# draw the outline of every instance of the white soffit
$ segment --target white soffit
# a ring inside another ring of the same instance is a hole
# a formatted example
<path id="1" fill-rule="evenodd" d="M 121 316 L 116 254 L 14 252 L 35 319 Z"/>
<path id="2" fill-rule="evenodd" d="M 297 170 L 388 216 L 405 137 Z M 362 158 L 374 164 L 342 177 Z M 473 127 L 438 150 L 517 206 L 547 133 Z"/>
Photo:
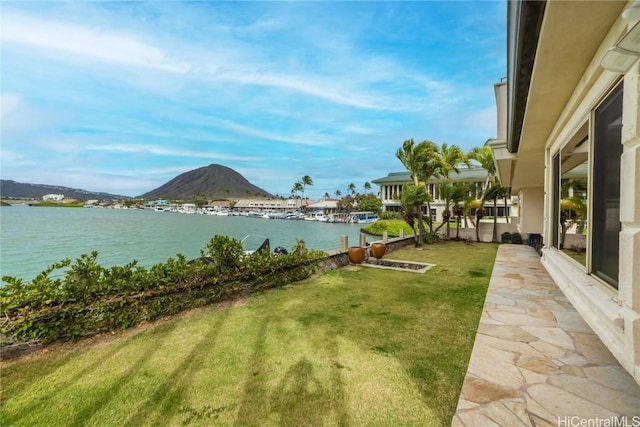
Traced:
<path id="1" fill-rule="evenodd" d="M 597 50 L 613 24 L 624 9 L 626 2 L 560 1 L 548 1 L 538 43 L 518 152 L 518 159 L 527 158 L 527 162 L 519 161 L 514 171 L 513 183 L 514 187 L 535 187 L 543 185 L 544 175 L 544 156 L 545 144 L 548 137 Z"/>

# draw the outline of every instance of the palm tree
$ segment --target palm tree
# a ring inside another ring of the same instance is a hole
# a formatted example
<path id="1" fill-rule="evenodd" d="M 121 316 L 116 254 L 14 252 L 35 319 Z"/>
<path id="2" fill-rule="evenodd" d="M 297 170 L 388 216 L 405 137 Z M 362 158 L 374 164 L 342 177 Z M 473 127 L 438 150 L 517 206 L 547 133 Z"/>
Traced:
<path id="1" fill-rule="evenodd" d="M 443 227 L 446 223 L 447 237 L 448 239 L 450 236 L 450 220 L 452 217 L 452 213 L 450 209 L 451 204 L 453 203 L 457 206 L 455 210 L 454 214 L 458 219 L 458 228 L 461 212 L 458 211 L 459 204 L 465 197 L 468 193 L 469 189 L 468 184 L 460 182 L 453 183 L 448 179 L 438 183 L 438 189 L 441 197 L 444 201 L 445 206 L 442 215 L 443 222 L 436 230 L 436 231 Z"/>
<path id="2" fill-rule="evenodd" d="M 435 175 L 439 176 L 443 179 L 450 179 L 450 173 L 453 172 L 459 173 L 459 165 L 467 161 L 467 158 L 459 146 L 454 144 L 450 146 L 446 143 L 443 143 L 435 153 L 436 171 Z"/>
<path id="3" fill-rule="evenodd" d="M 297 198 L 297 193 L 301 191 L 304 191 L 304 188 L 301 182 L 296 182 L 293 186 L 291 191 L 295 198 L 296 196 Z"/>
<path id="4" fill-rule="evenodd" d="M 396 151 L 396 156 L 406 168 L 412 178 L 414 185 L 418 186 L 420 180 L 425 181 L 433 175 L 425 172 L 431 165 L 433 158 L 433 153 L 437 150 L 437 146 L 431 141 L 425 140 L 416 145 L 412 139 L 403 141 L 403 146 Z"/>
<path id="5" fill-rule="evenodd" d="M 353 195 L 357 194 L 356 193 L 356 187 L 354 183 L 350 183 L 347 188 L 348 191 Z"/>
<path id="6" fill-rule="evenodd" d="M 438 148 L 436 144 L 427 140 L 423 140 L 418 146 L 418 150 L 420 161 L 420 166 L 418 172 L 418 176 L 425 186 L 432 177 L 436 175 L 438 169 L 437 158 L 437 154 Z M 432 198 L 431 195 L 426 200 L 428 216 L 428 223 L 431 235 L 434 233 L 433 226 L 433 222 L 431 214 L 431 204 Z M 422 221 L 422 211 L 418 220 Z"/>
<path id="7" fill-rule="evenodd" d="M 342 194 L 340 190 L 338 188 L 334 193 L 336 197 L 336 198 L 340 198 L 341 194 Z"/>
<path id="8" fill-rule="evenodd" d="M 343 212 L 346 212 L 347 216 L 351 213 L 352 210 L 355 203 L 355 198 L 350 195 L 348 195 L 343 198 L 337 202 L 337 209 Z"/>
<path id="9" fill-rule="evenodd" d="M 496 169 L 492 150 L 487 142 L 481 147 L 476 147 L 469 152 L 468 157 L 479 162 L 482 167 L 487 171 L 487 177 L 485 183 L 485 190 L 483 195 L 481 204 L 488 200 L 493 200 L 494 210 L 494 223 L 492 235 L 492 241 L 497 243 L 497 201 L 500 197 L 504 199 L 504 212 L 507 223 L 508 221 L 508 198 L 510 194 L 510 188 L 502 186 L 497 180 Z"/>
<path id="10" fill-rule="evenodd" d="M 363 187 L 365 191 L 365 196 L 367 193 L 367 191 L 371 189 L 371 184 L 369 182 L 365 182 L 363 186 Z"/>
<path id="11" fill-rule="evenodd" d="M 494 160 L 493 153 L 491 149 L 487 143 L 481 147 L 475 147 L 468 153 L 467 158 L 475 160 L 487 171 L 487 177 L 485 183 L 485 187 L 488 187 L 490 183 L 494 183 L 496 176 L 496 170 Z"/>
<path id="12" fill-rule="evenodd" d="M 404 141 L 402 147 L 396 150 L 396 156 L 409 172 L 414 186 L 419 186 L 421 181 L 425 182 L 435 174 L 435 169 L 434 154 L 438 147 L 431 141 L 425 140 L 416 145 L 412 139 Z M 419 207 L 417 216 L 420 232 L 424 230 L 422 206 Z M 430 214 L 431 211 L 430 206 L 431 197 L 427 197 L 425 200 L 429 214 L 429 222 L 430 232 L 433 233 L 433 226 Z"/>
<path id="13" fill-rule="evenodd" d="M 451 213 L 449 209 L 452 197 L 454 193 L 460 191 L 459 186 L 452 184 L 450 174 L 454 172 L 458 173 L 460 164 L 467 161 L 466 157 L 458 145 L 454 144 L 450 146 L 445 142 L 432 153 L 433 157 L 433 175 L 442 179 L 438 185 L 440 196 L 445 202 L 445 208 L 443 212 L 443 224 L 446 223 L 447 227 L 447 237 L 450 237 L 450 227 L 449 220 L 451 217 Z"/>
<path id="14" fill-rule="evenodd" d="M 453 184 L 453 190 L 451 194 L 451 202 L 453 203 L 452 212 L 456 219 L 456 240 L 459 240 L 459 233 L 461 218 L 464 213 L 464 204 L 459 203 L 464 202 L 469 198 L 470 185 L 467 183 L 457 182 Z M 449 230 L 446 231 L 449 233 Z"/>
<path id="15" fill-rule="evenodd" d="M 494 183 L 488 188 L 487 188 L 482 197 L 482 204 L 489 200 L 493 200 L 494 211 L 493 220 L 492 242 L 497 243 L 499 242 L 497 234 L 497 200 L 500 198 L 507 197 L 504 195 L 508 195 L 509 189 L 508 187 L 504 187 L 498 183 Z"/>
<path id="16" fill-rule="evenodd" d="M 330 197 L 329 193 L 327 192 L 325 192 L 323 196 L 324 199 L 329 199 Z"/>
<path id="17" fill-rule="evenodd" d="M 401 197 L 401 204 L 402 214 L 405 221 L 414 230 L 415 246 L 418 247 L 421 242 L 421 236 L 425 234 L 424 226 L 422 222 L 418 220 L 418 233 L 415 233 L 415 219 L 420 217 L 422 209 L 422 205 L 431 197 L 424 186 L 409 185 L 404 186 Z"/>
<path id="18" fill-rule="evenodd" d="M 305 198 L 305 194 L 306 186 L 309 185 L 313 185 L 313 182 L 310 176 L 308 175 L 304 175 L 306 176 L 303 176 L 300 182 L 302 185 L 302 196 L 303 200 Z"/>

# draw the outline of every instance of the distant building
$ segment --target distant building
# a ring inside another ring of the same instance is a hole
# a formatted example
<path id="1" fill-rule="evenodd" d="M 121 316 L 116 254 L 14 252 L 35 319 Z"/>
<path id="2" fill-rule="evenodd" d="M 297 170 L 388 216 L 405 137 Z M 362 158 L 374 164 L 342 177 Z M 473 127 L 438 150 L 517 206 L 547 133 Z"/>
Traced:
<path id="1" fill-rule="evenodd" d="M 148 201 L 145 205 L 145 207 L 151 208 L 162 207 L 167 207 L 167 208 L 172 206 L 171 202 L 170 202 L 166 200 L 156 200 L 152 201 Z"/>
<path id="2" fill-rule="evenodd" d="M 296 199 L 241 199 L 236 202 L 234 206 L 235 209 L 246 210 L 284 210 L 284 211 L 300 209 L 307 206 L 310 202 L 308 200 Z"/>
<path id="3" fill-rule="evenodd" d="M 45 201 L 59 201 L 59 202 L 63 201 L 64 197 L 64 195 L 62 194 L 47 194 L 43 196 L 42 195 L 42 200 Z"/>
<path id="4" fill-rule="evenodd" d="M 321 212 L 326 215 L 335 214 L 338 210 L 338 200 L 332 199 L 325 199 L 309 205 L 307 207 L 307 211 L 317 211 Z"/>
<path id="5" fill-rule="evenodd" d="M 399 212 L 401 205 L 401 197 L 403 186 L 413 182 L 409 172 L 393 172 L 384 177 L 371 181 L 380 186 L 380 196 L 383 206 L 383 211 L 390 211 Z M 453 183 L 458 182 L 463 182 L 473 184 L 469 195 L 480 198 L 487 185 L 487 171 L 483 168 L 477 165 L 472 164 L 470 165 L 461 165 L 458 173 L 453 172 L 450 177 Z M 437 184 L 440 180 L 436 178 L 432 178 L 426 182 L 426 189 L 433 199 L 430 203 L 431 212 L 426 211 L 427 205 L 423 205 L 423 214 L 430 214 L 434 221 L 441 220 L 445 205 L 444 200 L 440 198 Z M 512 215 L 512 200 L 507 200 L 506 209 L 504 203 L 500 203 L 497 207 L 497 216 L 502 217 Z M 489 203 L 484 205 L 485 215 L 490 216 L 494 215 L 492 204 Z"/>

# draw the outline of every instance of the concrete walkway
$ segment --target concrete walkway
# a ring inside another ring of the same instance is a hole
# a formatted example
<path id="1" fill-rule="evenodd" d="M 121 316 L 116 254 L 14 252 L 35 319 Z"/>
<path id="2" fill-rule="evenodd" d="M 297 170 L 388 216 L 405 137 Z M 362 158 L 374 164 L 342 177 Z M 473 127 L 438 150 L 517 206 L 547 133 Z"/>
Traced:
<path id="1" fill-rule="evenodd" d="M 501 245 L 498 252 L 471 358 L 452 426 L 593 426 L 640 426 L 640 387 L 620 365 L 571 305 L 546 272 L 535 250 L 525 245 Z"/>

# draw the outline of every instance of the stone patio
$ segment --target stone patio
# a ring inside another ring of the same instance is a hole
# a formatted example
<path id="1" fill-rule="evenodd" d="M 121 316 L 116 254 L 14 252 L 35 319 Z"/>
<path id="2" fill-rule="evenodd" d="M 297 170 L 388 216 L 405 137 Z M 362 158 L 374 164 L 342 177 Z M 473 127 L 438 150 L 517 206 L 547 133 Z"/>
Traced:
<path id="1" fill-rule="evenodd" d="M 640 387 L 620 365 L 568 301 L 544 269 L 536 252 L 530 247 L 523 245 L 501 245 L 498 251 L 473 350 L 452 426 L 606 426 L 640 426 Z"/>

